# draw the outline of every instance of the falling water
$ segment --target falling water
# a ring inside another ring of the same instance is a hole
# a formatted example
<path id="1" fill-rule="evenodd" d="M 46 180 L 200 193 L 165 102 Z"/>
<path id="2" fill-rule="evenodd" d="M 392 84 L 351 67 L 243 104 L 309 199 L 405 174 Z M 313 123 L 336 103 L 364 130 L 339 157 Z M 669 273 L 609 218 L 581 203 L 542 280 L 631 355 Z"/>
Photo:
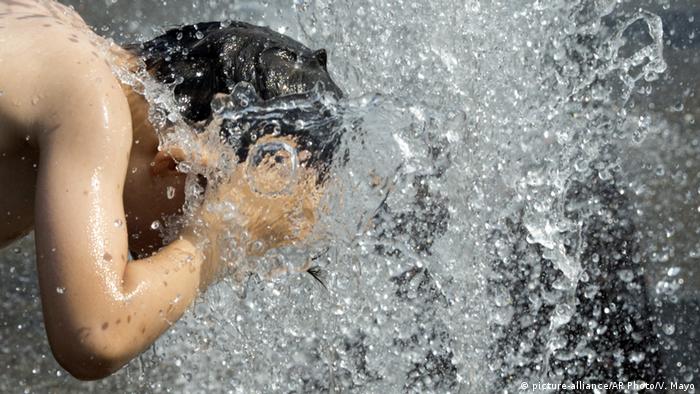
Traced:
<path id="1" fill-rule="evenodd" d="M 0 389 L 27 391 L 105 389 L 151 392 L 329 392 L 517 392 L 524 383 L 697 382 L 698 362 L 693 342 L 700 284 L 695 276 L 700 209 L 694 90 L 698 57 L 693 21 L 700 8 L 690 3 L 541 0 L 511 2 L 448 0 L 421 2 L 398 0 L 260 2 L 168 1 L 156 6 L 113 0 L 103 3 L 70 1 L 98 32 L 122 43 L 153 37 L 165 25 L 231 18 L 269 26 L 314 48 L 328 48 L 330 72 L 349 98 L 336 102 L 316 97 L 334 110 L 345 131 L 329 180 L 321 219 L 307 245 L 272 251 L 244 267 L 255 274 L 225 281 L 210 289 L 153 347 L 114 376 L 90 385 L 73 380 L 53 362 L 44 337 L 35 280 L 32 243 L 28 238 L 2 252 L 0 271 L 3 307 L 0 316 L 0 365 L 6 365 Z M 295 266 L 312 258 L 321 267 L 325 288 L 308 275 L 296 273 L 269 278 L 263 272 L 275 265 Z M 148 85 L 149 102 L 175 125 L 167 87 Z M 215 117 L 237 117 L 241 108 L 217 111 Z M 188 133 L 170 133 L 182 142 Z"/>

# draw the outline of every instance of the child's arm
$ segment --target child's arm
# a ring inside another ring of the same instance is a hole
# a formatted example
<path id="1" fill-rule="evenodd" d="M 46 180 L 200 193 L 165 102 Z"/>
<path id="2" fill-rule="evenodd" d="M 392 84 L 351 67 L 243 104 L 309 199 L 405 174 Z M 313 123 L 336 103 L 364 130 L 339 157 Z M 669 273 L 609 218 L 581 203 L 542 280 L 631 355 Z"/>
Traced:
<path id="1" fill-rule="evenodd" d="M 186 234 L 150 258 L 127 263 L 128 243 L 122 196 L 132 136 L 130 113 L 127 102 L 111 70 L 95 58 L 72 59 L 76 62 L 93 62 L 90 73 L 84 74 L 58 71 L 43 94 L 41 113 L 50 114 L 37 125 L 45 131 L 39 136 L 40 162 L 35 205 L 35 224 L 38 271 L 45 324 L 51 348 L 58 362 L 75 377 L 82 379 L 97 379 L 111 374 L 148 347 L 183 313 L 197 295 L 199 286 L 206 286 L 204 259 L 191 237 Z"/>

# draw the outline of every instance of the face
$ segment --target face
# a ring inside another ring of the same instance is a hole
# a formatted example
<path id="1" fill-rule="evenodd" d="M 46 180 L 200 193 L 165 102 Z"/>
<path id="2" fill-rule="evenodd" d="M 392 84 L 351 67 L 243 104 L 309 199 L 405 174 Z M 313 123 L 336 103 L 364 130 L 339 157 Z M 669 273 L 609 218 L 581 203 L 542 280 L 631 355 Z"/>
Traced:
<path id="1" fill-rule="evenodd" d="M 218 202 L 228 201 L 234 204 L 240 216 L 241 224 L 250 236 L 245 247 L 249 255 L 259 255 L 272 248 L 288 245 L 305 239 L 311 231 L 316 221 L 316 212 L 323 190 L 317 183 L 317 171 L 305 165 L 309 155 L 308 151 L 297 151 L 297 144 L 292 138 L 267 136 L 260 139 L 251 147 L 246 161 L 237 165 L 231 176 L 230 181 L 218 186 L 213 198 Z M 205 213 L 207 222 L 218 221 L 215 215 Z M 220 227 L 215 225 L 211 228 Z"/>
<path id="2" fill-rule="evenodd" d="M 316 221 L 316 213 L 323 190 L 318 181 L 318 170 L 307 165 L 311 162 L 311 153 L 299 147 L 296 138 L 264 136 L 251 144 L 245 161 L 236 165 L 228 181 L 221 185 L 207 198 L 217 202 L 232 202 L 240 214 L 240 223 L 250 236 L 246 247 L 250 255 L 261 254 L 271 248 L 283 246 L 305 239 L 311 231 Z M 160 234 L 165 217 L 182 214 L 181 208 L 185 200 L 184 188 L 186 175 L 176 170 L 173 156 L 178 160 L 186 159 L 184 153 L 176 149 L 167 153 L 158 151 L 158 140 L 150 124 L 146 120 L 146 111 L 133 112 L 134 108 L 146 108 L 145 102 L 132 104 L 132 116 L 134 120 L 134 136 L 124 193 L 124 200 L 131 252 L 136 256 L 147 256 L 163 246 Z M 224 230 L 227 224 L 214 214 L 209 214 L 205 219 L 212 233 L 208 235 L 210 239 L 216 239 L 217 233 Z M 160 222 L 161 228 L 155 228 L 151 225 L 156 221 Z M 130 95 L 131 98 L 142 100 L 139 96 Z"/>

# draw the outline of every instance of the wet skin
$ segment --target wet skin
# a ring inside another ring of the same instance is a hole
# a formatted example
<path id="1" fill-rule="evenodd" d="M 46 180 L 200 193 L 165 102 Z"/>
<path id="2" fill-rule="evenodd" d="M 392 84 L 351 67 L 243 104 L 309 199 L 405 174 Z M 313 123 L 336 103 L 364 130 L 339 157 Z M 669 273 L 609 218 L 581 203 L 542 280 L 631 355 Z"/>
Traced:
<path id="1" fill-rule="evenodd" d="M 26 233 L 35 230 L 38 275 L 47 335 L 55 358 L 70 374 L 84 380 L 108 376 L 141 352 L 179 318 L 201 289 L 205 289 L 219 270 L 214 254 L 215 243 L 205 250 L 198 247 L 198 237 L 190 227 L 182 230 L 178 239 L 163 248 L 157 232 L 149 228 L 152 221 L 179 212 L 183 199 L 184 176 L 173 169 L 174 152 L 158 153 L 158 141 L 146 119 L 147 107 L 144 99 L 120 84 L 112 72 L 110 59 L 129 63 L 130 54 L 93 34 L 75 12 L 57 3 L 48 1 L 0 1 L 0 75 L 13 77 L 0 79 L 0 209 L 0 246 L 4 246 Z M 303 238 L 314 221 L 315 172 L 303 167 L 299 185 L 285 201 L 256 194 L 238 177 L 216 189 L 208 199 L 234 198 L 248 215 L 244 220 L 250 231 L 270 248 Z M 128 250 L 148 257 L 127 263 Z M 211 232 L 217 225 L 215 215 L 204 218 Z M 167 187 L 177 190 L 174 199 L 167 198 Z M 296 222 L 283 220 L 295 212 Z M 241 163 L 235 172 L 244 171 Z"/>
<path id="2" fill-rule="evenodd" d="M 37 250 L 37 264 L 46 331 L 55 358 L 69 372 L 80 379 L 96 379 L 110 374 L 148 346 L 182 314 L 205 281 L 202 272 L 209 271 L 201 251 L 195 247 L 195 240 L 186 234 L 149 259 L 126 264 L 129 247 L 125 213 L 139 208 L 123 204 L 122 195 L 130 180 L 126 178 L 127 168 L 137 168 L 136 173 L 149 171 L 148 163 L 153 160 L 152 146 L 145 144 L 132 151 L 132 143 L 144 137 L 133 130 L 129 102 L 99 47 L 103 42 L 89 31 L 77 14 L 55 2 L 0 1 L 0 75 L 11 77 L 0 80 L 0 157 L 0 188 L 5 192 L 0 195 L 0 205 L 9 218 L 0 224 L 0 242 L 6 244 L 34 227 Z M 143 193 L 157 189 L 166 181 L 153 177 L 134 180 L 141 183 Z M 154 208 L 168 200 L 154 193 L 149 196 Z M 168 183 L 178 186 L 178 177 L 169 177 Z"/>

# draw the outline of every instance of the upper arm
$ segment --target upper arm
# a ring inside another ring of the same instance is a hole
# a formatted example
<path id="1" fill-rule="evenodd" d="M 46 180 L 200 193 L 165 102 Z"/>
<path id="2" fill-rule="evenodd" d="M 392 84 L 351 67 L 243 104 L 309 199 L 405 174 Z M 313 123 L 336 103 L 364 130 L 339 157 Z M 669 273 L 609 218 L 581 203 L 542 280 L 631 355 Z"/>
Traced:
<path id="1" fill-rule="evenodd" d="M 128 242 L 122 195 L 131 145 L 132 131 L 128 103 L 110 69 L 92 70 L 88 76 L 63 83 L 57 91 L 62 93 L 60 100 L 45 100 L 49 106 L 43 111 L 52 115 L 41 121 L 44 132 L 38 137 L 40 153 L 35 212 L 35 226 L 38 270 L 45 324 L 52 350 L 57 360 L 74 376 L 87 379 L 103 377 L 116 370 L 147 347 L 180 316 L 195 297 L 202 282 L 202 264 L 205 260 L 191 234 L 185 234 L 149 258 L 127 263 Z"/>
<path id="2" fill-rule="evenodd" d="M 39 135 L 40 158 L 35 206 L 35 228 L 39 279 L 46 326 L 52 346 L 59 346 L 63 336 L 86 335 L 85 327 L 94 326 L 101 316 L 109 314 L 121 297 L 121 281 L 126 262 L 127 236 L 122 199 L 122 193 L 131 141 L 131 120 L 127 102 L 110 70 L 106 66 L 63 82 L 62 89 L 47 90 L 44 112 L 51 115 L 41 120 Z"/>

